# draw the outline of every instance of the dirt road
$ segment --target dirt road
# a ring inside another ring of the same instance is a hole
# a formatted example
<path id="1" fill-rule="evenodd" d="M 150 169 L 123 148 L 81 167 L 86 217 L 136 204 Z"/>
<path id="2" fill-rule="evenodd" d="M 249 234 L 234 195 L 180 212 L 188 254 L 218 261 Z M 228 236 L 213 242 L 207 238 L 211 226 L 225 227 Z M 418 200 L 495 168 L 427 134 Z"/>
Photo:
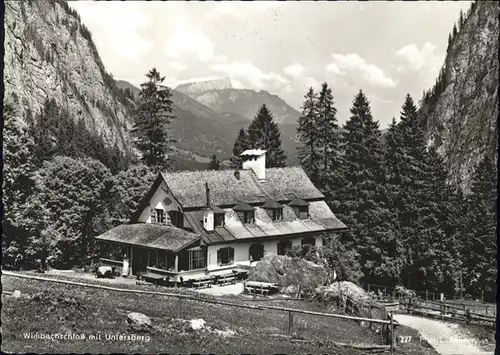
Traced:
<path id="1" fill-rule="evenodd" d="M 415 329 L 421 334 L 422 338 L 429 342 L 440 355 L 490 355 L 493 353 L 481 350 L 477 339 L 468 337 L 462 334 L 458 325 L 451 323 L 409 315 L 397 314 L 393 318 L 402 325 Z"/>

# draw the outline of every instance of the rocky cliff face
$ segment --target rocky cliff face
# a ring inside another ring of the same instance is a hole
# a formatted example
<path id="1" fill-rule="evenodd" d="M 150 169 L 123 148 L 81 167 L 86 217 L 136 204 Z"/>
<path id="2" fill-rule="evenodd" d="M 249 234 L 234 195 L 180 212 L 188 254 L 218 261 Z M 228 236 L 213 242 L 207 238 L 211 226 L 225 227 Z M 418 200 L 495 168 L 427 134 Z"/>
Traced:
<path id="1" fill-rule="evenodd" d="M 63 1 L 57 0 L 48 1 L 5 1 L 5 58 L 4 81 L 6 97 L 10 96 L 18 103 L 17 107 L 22 112 L 29 110 L 33 113 L 39 112 L 46 98 L 54 98 L 60 107 L 65 108 L 76 122 L 82 116 L 89 131 L 102 136 L 106 144 L 110 146 L 116 144 L 121 149 L 128 145 L 128 128 L 130 127 L 128 109 L 128 99 L 122 95 L 116 87 L 112 78 L 105 70 L 89 32 L 80 21 L 78 14 Z"/>
<path id="2" fill-rule="evenodd" d="M 499 5 L 492 1 L 477 1 L 472 7 L 460 29 L 451 39 L 442 72 L 435 87 L 427 93 L 423 101 L 421 111 L 430 144 L 435 144 L 443 157 L 450 174 L 450 182 L 461 185 L 467 192 L 474 169 L 485 154 L 495 155 L 497 146 L 497 136 L 499 65 L 498 57 L 499 37 Z"/>

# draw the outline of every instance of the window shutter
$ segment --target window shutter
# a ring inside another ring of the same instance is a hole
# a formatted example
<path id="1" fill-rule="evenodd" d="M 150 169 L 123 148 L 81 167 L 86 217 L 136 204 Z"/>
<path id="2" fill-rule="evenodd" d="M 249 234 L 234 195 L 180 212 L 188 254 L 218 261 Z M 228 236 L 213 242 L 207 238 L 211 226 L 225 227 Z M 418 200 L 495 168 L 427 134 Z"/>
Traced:
<path id="1" fill-rule="evenodd" d="M 155 209 L 151 209 L 150 213 L 150 217 L 151 223 L 156 223 L 156 211 Z"/>
<path id="2" fill-rule="evenodd" d="M 229 248 L 229 262 L 231 265 L 234 261 L 234 248 Z"/>
<path id="3" fill-rule="evenodd" d="M 217 252 L 217 264 L 221 264 L 222 262 L 222 255 L 221 251 L 223 250 L 219 249 Z"/>

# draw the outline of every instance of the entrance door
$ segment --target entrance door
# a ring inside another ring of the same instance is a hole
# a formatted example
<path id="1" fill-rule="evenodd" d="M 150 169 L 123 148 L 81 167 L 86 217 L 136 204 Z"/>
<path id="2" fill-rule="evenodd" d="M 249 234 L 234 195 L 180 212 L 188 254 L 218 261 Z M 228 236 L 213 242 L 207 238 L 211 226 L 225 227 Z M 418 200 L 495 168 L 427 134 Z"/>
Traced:
<path id="1" fill-rule="evenodd" d="M 148 255 L 148 250 L 143 248 L 134 247 L 133 249 L 132 264 L 132 272 L 135 276 L 139 273 L 144 273 L 147 271 Z"/>

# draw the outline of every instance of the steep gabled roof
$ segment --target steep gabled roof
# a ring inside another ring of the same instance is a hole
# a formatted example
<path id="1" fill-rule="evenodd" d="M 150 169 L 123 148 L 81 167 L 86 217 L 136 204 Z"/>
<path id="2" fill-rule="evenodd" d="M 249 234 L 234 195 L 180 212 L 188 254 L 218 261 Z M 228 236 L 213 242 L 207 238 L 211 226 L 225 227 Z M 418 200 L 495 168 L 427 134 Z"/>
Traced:
<path id="1" fill-rule="evenodd" d="M 270 200 L 272 199 L 268 200 L 260 207 L 267 209 L 278 209 L 283 207 L 283 206 L 274 200 Z"/>
<path id="2" fill-rule="evenodd" d="M 324 197 L 312 183 L 300 167 L 287 167 L 285 168 L 272 168 L 266 169 L 266 179 L 265 183 L 260 183 L 252 170 L 240 170 L 240 176 L 238 180 L 234 175 L 235 170 L 227 170 L 215 171 L 211 170 L 199 171 L 187 171 L 171 173 L 162 173 L 165 182 L 183 208 L 203 208 L 206 204 L 205 182 L 210 186 L 211 202 L 218 206 L 229 206 L 234 205 L 241 201 L 251 204 L 262 203 L 269 199 L 277 201 L 288 201 L 292 195 L 304 200 L 324 199 Z"/>

